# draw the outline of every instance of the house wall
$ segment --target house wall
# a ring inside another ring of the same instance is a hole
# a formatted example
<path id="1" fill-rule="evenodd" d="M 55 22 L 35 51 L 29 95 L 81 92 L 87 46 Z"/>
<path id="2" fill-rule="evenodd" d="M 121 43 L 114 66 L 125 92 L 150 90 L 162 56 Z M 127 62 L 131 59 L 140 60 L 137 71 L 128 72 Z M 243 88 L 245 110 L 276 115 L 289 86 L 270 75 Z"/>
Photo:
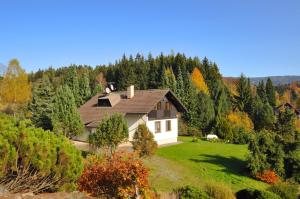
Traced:
<path id="1" fill-rule="evenodd" d="M 129 132 L 129 141 L 132 141 L 132 139 L 137 128 L 139 124 L 145 124 L 148 128 L 153 134 L 155 139 L 159 145 L 177 142 L 178 132 L 178 122 L 177 118 L 170 119 L 150 120 L 149 121 L 147 115 L 135 114 L 128 114 L 124 117 L 127 121 Z M 73 141 L 74 140 L 85 142 L 88 142 L 88 137 L 91 132 L 95 132 L 97 128 L 85 128 L 85 129 L 84 133 L 79 136 L 73 137 Z M 155 133 L 155 122 L 160 120 L 161 124 L 161 132 L 159 133 Z M 171 122 L 171 131 L 166 131 L 166 121 L 168 120 L 172 121 Z"/>
<path id="2" fill-rule="evenodd" d="M 132 141 L 132 139 L 136 130 L 140 124 L 145 124 L 147 120 L 147 116 L 146 115 L 136 114 L 127 114 L 125 117 L 125 118 L 127 121 L 128 126 L 129 130 L 129 141 Z"/>
<path id="3" fill-rule="evenodd" d="M 132 141 L 134 134 L 137 129 L 139 124 L 145 124 L 148 128 L 153 134 L 155 139 L 159 145 L 177 142 L 178 132 L 178 119 L 176 118 L 168 119 L 150 120 L 148 119 L 147 115 L 131 114 L 127 114 L 125 117 L 128 123 L 129 131 L 129 141 Z M 155 122 L 160 120 L 161 124 L 161 132 L 159 133 L 155 133 Z M 166 131 L 166 121 L 168 120 L 172 121 L 171 122 L 171 131 Z"/>
<path id="4" fill-rule="evenodd" d="M 175 119 L 171 119 L 153 120 L 147 120 L 146 124 L 150 131 L 153 132 L 154 136 L 154 138 L 157 142 L 159 145 L 164 144 L 173 143 L 177 142 L 178 132 L 178 120 L 176 117 Z M 160 121 L 161 123 L 161 132 L 159 133 L 155 133 L 155 123 L 156 121 Z M 166 121 L 169 120 L 171 121 L 171 131 L 166 131 Z"/>

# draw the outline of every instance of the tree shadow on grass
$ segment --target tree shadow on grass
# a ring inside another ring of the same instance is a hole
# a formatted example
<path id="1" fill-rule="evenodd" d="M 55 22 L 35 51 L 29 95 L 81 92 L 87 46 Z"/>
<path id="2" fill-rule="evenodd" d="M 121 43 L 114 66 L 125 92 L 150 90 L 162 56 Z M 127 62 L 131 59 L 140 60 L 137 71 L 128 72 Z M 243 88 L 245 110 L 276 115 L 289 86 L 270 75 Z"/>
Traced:
<path id="1" fill-rule="evenodd" d="M 218 155 L 199 155 L 202 157 L 198 159 L 192 158 L 188 160 L 195 162 L 196 163 L 208 163 L 216 165 L 223 167 L 223 169 L 219 169 L 219 171 L 222 171 L 229 174 L 242 175 L 247 175 L 246 168 L 246 161 L 244 161 L 235 157 L 226 157 Z"/>

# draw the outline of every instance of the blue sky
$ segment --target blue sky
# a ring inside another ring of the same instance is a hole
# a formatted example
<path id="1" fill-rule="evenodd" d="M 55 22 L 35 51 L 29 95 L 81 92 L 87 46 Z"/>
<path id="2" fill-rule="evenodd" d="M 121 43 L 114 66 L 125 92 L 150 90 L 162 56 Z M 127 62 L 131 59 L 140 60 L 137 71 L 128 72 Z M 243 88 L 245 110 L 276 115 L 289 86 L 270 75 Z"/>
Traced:
<path id="1" fill-rule="evenodd" d="M 0 63 L 5 64 L 12 58 L 18 58 L 27 72 L 41 68 L 65 66 L 71 64 L 88 64 L 93 66 L 113 62 L 124 54 L 149 53 L 156 55 L 162 52 L 168 55 L 171 51 L 184 53 L 188 56 L 198 56 L 202 58 L 206 56 L 217 63 L 224 76 L 239 76 L 242 72 L 248 76 L 285 75 L 300 75 L 300 1 L 256 0 L 209 0 L 205 1 L 187 0 L 112 0 L 108 1 L 92 0 L 29 0 L 25 1 L 17 0 L 0 0 Z"/>

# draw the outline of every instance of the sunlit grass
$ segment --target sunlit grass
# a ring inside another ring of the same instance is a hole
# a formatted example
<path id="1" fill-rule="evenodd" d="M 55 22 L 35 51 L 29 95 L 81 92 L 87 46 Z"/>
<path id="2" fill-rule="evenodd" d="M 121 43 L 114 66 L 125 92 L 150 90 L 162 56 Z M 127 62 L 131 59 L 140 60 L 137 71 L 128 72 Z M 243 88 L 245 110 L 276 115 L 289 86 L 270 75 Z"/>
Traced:
<path id="1" fill-rule="evenodd" d="M 180 137 L 180 139 L 183 143 L 166 147 L 159 148 L 155 156 L 149 159 L 145 160 L 146 164 L 151 168 L 151 183 L 157 191 L 168 192 L 177 187 L 187 185 L 192 185 L 200 188 L 205 182 L 211 181 L 222 182 L 230 186 L 235 191 L 245 188 L 252 188 L 265 189 L 267 185 L 266 184 L 253 179 L 247 175 L 246 166 L 246 156 L 248 152 L 246 145 L 239 145 L 219 143 L 213 143 L 205 141 L 192 142 L 192 137 Z"/>

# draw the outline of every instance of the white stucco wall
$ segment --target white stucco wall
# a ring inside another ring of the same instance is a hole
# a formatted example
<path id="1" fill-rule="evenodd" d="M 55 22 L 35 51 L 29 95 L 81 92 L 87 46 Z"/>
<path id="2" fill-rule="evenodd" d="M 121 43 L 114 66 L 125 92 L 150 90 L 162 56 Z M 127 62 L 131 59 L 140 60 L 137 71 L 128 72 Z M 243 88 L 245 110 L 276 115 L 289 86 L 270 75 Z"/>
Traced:
<path id="1" fill-rule="evenodd" d="M 164 144 L 172 143 L 177 142 L 178 132 L 178 120 L 176 117 L 175 119 L 171 119 L 155 120 L 150 120 L 152 121 L 147 120 L 146 124 L 150 131 L 153 132 L 154 136 L 154 138 L 157 142 L 159 145 Z M 156 121 L 160 121 L 161 123 L 161 132 L 159 133 L 155 133 L 155 123 Z M 169 120 L 171 121 L 171 131 L 166 131 L 166 121 Z"/>
<path id="2" fill-rule="evenodd" d="M 132 139 L 136 130 L 140 124 L 145 124 L 147 120 L 147 116 L 146 115 L 136 114 L 127 114 L 125 117 L 125 118 L 127 121 L 128 126 L 129 130 L 129 141 L 132 141 Z"/>

